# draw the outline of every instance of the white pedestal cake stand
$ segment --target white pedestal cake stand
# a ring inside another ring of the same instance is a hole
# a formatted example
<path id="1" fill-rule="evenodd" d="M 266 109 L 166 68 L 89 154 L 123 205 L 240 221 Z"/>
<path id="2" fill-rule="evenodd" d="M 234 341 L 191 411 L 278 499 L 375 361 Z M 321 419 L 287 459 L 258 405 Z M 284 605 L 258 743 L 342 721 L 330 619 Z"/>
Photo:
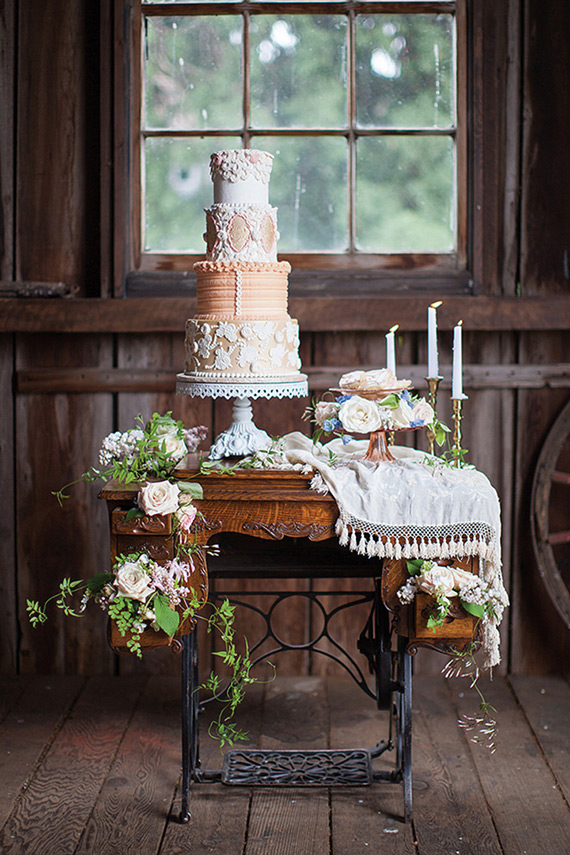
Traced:
<path id="1" fill-rule="evenodd" d="M 265 398 L 303 397 L 308 395 L 308 383 L 306 375 L 300 374 L 293 379 L 280 380 L 276 378 L 266 382 L 206 382 L 202 379 L 183 374 L 178 374 L 176 392 L 193 397 L 234 399 L 232 425 L 218 436 L 211 448 L 209 456 L 213 461 L 231 457 L 242 457 L 269 448 L 271 444 L 271 436 L 254 424 L 250 399 Z"/>

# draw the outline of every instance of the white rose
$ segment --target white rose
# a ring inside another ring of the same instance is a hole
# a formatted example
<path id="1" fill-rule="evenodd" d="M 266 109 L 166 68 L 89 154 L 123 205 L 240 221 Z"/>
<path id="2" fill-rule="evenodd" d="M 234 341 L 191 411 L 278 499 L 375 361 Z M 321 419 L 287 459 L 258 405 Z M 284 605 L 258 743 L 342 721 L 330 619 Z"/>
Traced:
<path id="1" fill-rule="evenodd" d="M 421 421 L 427 425 L 432 423 L 435 415 L 432 406 L 423 398 L 419 399 L 412 408 L 411 421 Z"/>
<path id="2" fill-rule="evenodd" d="M 150 516 L 161 514 L 173 513 L 178 509 L 178 505 L 180 489 L 179 486 L 168 481 L 162 481 L 160 482 L 150 482 L 144 485 L 138 495 L 137 500 L 139 506 L 144 512 Z"/>
<path id="3" fill-rule="evenodd" d="M 433 595 L 439 592 L 447 596 L 455 596 L 455 582 L 452 570 L 448 567 L 443 567 L 436 565 L 429 570 L 417 577 L 417 585 L 419 589 L 429 594 Z"/>
<path id="4" fill-rule="evenodd" d="M 457 567 L 435 565 L 434 567 L 417 577 L 418 581 L 417 583 L 419 588 L 429 594 L 435 594 L 436 590 L 440 589 L 447 597 L 455 596 L 458 590 L 467 586 L 471 587 L 479 581 L 477 577 L 470 572 Z"/>
<path id="5" fill-rule="evenodd" d="M 337 405 L 331 401 L 321 401 L 317 403 L 315 410 L 315 420 L 318 425 L 322 427 L 325 420 L 336 417 Z"/>
<path id="6" fill-rule="evenodd" d="M 338 417 L 345 429 L 351 431 L 358 433 L 366 433 L 381 429 L 382 425 L 382 421 L 379 410 L 375 402 L 354 395 L 340 405 L 338 413 Z"/>
<path id="7" fill-rule="evenodd" d="M 391 410 L 391 417 L 394 427 L 399 428 L 405 428 L 409 427 L 412 417 L 412 409 L 408 403 L 405 400 L 401 399 L 399 405 L 395 408 Z"/>
<path id="8" fill-rule="evenodd" d="M 185 441 L 177 436 L 175 432 L 160 436 L 159 444 L 161 448 L 163 447 L 165 452 L 170 455 L 172 459 L 179 460 L 187 454 L 187 447 Z"/>
<path id="9" fill-rule="evenodd" d="M 117 590 L 120 595 L 143 602 L 153 591 L 148 585 L 149 578 L 144 569 L 140 567 L 138 563 L 130 562 L 125 562 L 115 573 L 115 585 Z"/>

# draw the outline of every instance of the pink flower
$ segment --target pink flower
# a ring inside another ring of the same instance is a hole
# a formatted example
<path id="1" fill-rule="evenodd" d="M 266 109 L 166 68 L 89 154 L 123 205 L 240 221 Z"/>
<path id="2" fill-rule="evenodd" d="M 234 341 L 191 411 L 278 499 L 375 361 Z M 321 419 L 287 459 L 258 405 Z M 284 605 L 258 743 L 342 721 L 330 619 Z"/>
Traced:
<path id="1" fill-rule="evenodd" d="M 180 513 L 179 520 L 180 526 L 183 530 L 187 532 L 190 530 L 191 526 L 195 519 L 197 511 L 195 505 L 189 505 Z"/>
<path id="2" fill-rule="evenodd" d="M 251 163 L 255 163 L 259 162 L 260 158 L 260 156 L 258 152 L 252 149 L 249 153 L 249 158 Z"/>
<path id="3" fill-rule="evenodd" d="M 181 561 L 175 558 L 168 562 L 165 569 L 169 577 L 173 580 L 178 582 L 181 581 L 187 581 L 194 568 L 193 562 L 190 556 L 188 556 L 186 561 Z"/>

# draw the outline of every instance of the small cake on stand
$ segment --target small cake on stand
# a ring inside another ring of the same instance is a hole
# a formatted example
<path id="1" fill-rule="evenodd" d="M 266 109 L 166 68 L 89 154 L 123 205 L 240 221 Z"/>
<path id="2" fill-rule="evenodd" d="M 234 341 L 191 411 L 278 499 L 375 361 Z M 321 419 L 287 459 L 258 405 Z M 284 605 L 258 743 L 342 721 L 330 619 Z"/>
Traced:
<path id="1" fill-rule="evenodd" d="M 363 459 L 373 463 L 396 461 L 390 450 L 387 433 L 416 430 L 433 423 L 434 411 L 424 399 L 413 399 L 408 390 L 411 385 L 410 380 L 397 380 L 390 368 L 370 371 L 354 371 L 341 377 L 338 387 L 328 390 L 336 396 L 333 402 L 322 402 L 315 411 L 315 422 L 326 431 L 332 430 L 348 434 L 363 434 L 369 436 L 369 444 Z"/>

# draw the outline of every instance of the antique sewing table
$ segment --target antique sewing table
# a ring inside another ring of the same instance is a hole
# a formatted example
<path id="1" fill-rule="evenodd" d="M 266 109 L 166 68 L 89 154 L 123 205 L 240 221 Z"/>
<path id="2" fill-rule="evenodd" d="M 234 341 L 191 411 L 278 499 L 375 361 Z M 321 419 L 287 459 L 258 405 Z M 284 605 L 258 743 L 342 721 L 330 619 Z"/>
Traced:
<path id="1" fill-rule="evenodd" d="M 182 791 L 181 820 L 187 821 L 190 782 L 220 781 L 226 784 L 254 786 L 298 786 L 365 785 L 380 781 L 403 783 L 404 818 L 410 821 L 412 809 L 411 721 L 412 654 L 420 644 L 442 650 L 461 649 L 474 636 L 471 616 L 450 617 L 436 640 L 426 628 L 426 616 L 418 606 L 400 607 L 395 593 L 407 577 L 405 562 L 365 558 L 338 546 L 344 560 L 332 568 L 318 558 L 318 545 L 334 537 L 338 508 L 330 494 L 320 494 L 309 489 L 310 475 L 289 471 L 249 469 L 229 474 L 212 473 L 198 478 L 204 489 L 204 498 L 196 503 L 201 514 L 195 524 L 197 543 L 203 547 L 212 540 L 221 546 L 220 556 L 207 567 L 204 549 L 194 556 L 196 568 L 191 583 L 206 598 L 209 577 L 215 587 L 209 599 L 227 598 L 262 614 L 267 632 L 258 642 L 249 638 L 252 663 L 284 650 L 303 650 L 323 653 L 343 665 L 360 689 L 375 700 L 379 709 L 390 710 L 389 737 L 370 749 L 291 751 L 229 750 L 221 770 L 203 770 L 200 765 L 198 720 L 201 707 L 198 689 L 198 650 L 196 629 L 182 628 L 172 645 L 182 651 Z M 262 613 L 241 592 L 226 594 L 220 589 L 224 579 L 248 579 L 248 594 L 253 593 L 250 581 L 272 578 L 312 580 L 309 590 L 295 590 L 294 597 L 307 597 L 321 609 L 323 628 L 316 636 L 299 645 L 283 641 L 271 624 L 275 605 L 292 595 L 291 590 L 271 592 L 274 604 Z M 107 502 L 111 519 L 111 561 L 119 554 L 145 550 L 159 562 L 172 558 L 171 520 L 167 517 L 125 518 L 136 496 L 137 486 L 110 484 L 99 493 Z M 289 539 L 305 539 L 317 547 L 312 564 L 286 562 L 287 548 L 280 549 L 280 564 L 265 562 L 260 571 L 247 559 L 227 563 L 225 556 L 232 551 L 231 538 L 240 535 L 286 544 Z M 330 619 L 342 609 L 369 602 L 370 614 L 358 638 L 358 648 L 363 657 L 360 663 L 336 642 L 329 630 Z M 328 611 L 319 598 L 318 580 L 342 578 L 362 579 L 362 590 L 333 591 L 328 584 L 322 595 L 328 604 L 332 595 L 342 595 L 344 603 Z M 372 760 L 387 751 L 394 751 L 394 769 L 373 769 Z M 197 479 L 196 469 L 177 470 L 179 479 Z M 119 652 L 126 652 L 115 632 L 110 644 Z M 273 643 L 269 654 L 259 650 L 268 639 Z M 372 676 L 372 688 L 362 672 L 361 663 Z M 229 551 L 223 539 L 230 537 Z"/>

